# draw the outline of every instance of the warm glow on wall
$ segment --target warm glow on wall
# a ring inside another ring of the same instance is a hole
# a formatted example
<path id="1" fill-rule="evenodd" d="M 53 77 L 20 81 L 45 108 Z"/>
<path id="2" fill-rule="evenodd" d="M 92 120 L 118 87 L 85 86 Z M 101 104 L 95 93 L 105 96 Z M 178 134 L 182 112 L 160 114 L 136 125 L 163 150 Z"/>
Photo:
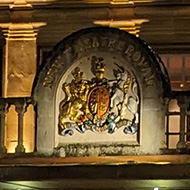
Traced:
<path id="1" fill-rule="evenodd" d="M 7 114 L 6 125 L 6 144 L 7 152 L 10 153 L 15 153 L 15 148 L 17 147 L 18 143 L 18 121 L 17 114 L 15 110 L 15 106 L 12 105 L 9 109 L 9 113 Z M 31 105 L 30 105 L 27 110 L 24 117 L 23 138 L 23 143 L 25 150 L 25 152 L 32 152 L 34 151 L 35 141 L 35 114 L 33 110 L 33 106 Z"/>
<path id="2" fill-rule="evenodd" d="M 15 110 L 15 106 L 12 105 L 9 109 L 9 111 L 6 118 L 6 144 L 7 152 L 10 153 L 14 153 L 15 151 L 16 145 L 17 147 L 18 135 L 18 119 L 17 114 Z"/>
<path id="3" fill-rule="evenodd" d="M 7 148 L 7 153 L 15 153 L 15 149 L 17 145 L 17 141 L 15 142 L 10 142 Z"/>
<path id="4" fill-rule="evenodd" d="M 23 144 L 25 148 L 25 152 L 32 152 L 34 151 L 35 141 L 35 113 L 33 109 L 33 106 L 31 105 L 27 108 L 27 112 L 25 113 L 24 122 L 24 140 Z"/>

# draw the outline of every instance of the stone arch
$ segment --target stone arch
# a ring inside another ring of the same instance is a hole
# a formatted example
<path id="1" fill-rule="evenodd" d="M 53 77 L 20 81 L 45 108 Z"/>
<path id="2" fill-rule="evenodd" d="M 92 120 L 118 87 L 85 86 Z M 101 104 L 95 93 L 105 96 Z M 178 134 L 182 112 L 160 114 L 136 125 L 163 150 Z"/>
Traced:
<path id="1" fill-rule="evenodd" d="M 57 127 L 55 123 L 56 118 L 55 114 L 56 110 L 56 94 L 60 87 L 60 83 L 63 77 L 72 66 L 78 61 L 91 55 L 96 55 L 96 54 L 107 57 L 108 60 L 117 60 L 124 63 L 135 76 L 139 85 L 141 100 L 140 112 L 141 114 L 141 122 L 140 143 L 136 143 L 138 148 L 134 151 L 129 150 L 129 154 L 137 154 L 158 153 L 162 143 L 164 140 L 164 116 L 163 111 L 165 108 L 165 100 L 170 92 L 170 86 L 168 76 L 164 66 L 157 56 L 150 48 L 150 47 L 137 37 L 126 32 L 114 28 L 100 27 L 84 29 L 72 34 L 57 44 L 51 53 L 51 56 L 43 63 L 39 72 L 36 76 L 35 82 L 33 88 L 33 97 L 37 107 L 37 152 L 44 154 L 52 154 L 57 146 L 55 132 Z"/>

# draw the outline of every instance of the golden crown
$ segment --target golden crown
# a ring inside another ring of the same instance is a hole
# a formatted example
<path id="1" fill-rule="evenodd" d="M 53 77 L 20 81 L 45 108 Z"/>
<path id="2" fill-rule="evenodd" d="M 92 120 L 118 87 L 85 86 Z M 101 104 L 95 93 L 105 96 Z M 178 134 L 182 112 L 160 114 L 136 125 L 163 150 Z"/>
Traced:
<path id="1" fill-rule="evenodd" d="M 100 57 L 99 59 L 98 57 L 95 63 L 95 68 L 96 72 L 104 72 L 105 70 L 105 68 L 104 59 Z"/>

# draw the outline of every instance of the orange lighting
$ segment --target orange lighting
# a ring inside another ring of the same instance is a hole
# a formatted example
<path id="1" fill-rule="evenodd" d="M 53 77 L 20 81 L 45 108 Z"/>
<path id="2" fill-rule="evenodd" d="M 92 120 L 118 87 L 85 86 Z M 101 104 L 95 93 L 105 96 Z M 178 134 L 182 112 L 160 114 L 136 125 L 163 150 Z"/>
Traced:
<path id="1" fill-rule="evenodd" d="M 180 85 L 180 88 L 183 88 L 184 86 L 184 84 L 182 82 Z"/>

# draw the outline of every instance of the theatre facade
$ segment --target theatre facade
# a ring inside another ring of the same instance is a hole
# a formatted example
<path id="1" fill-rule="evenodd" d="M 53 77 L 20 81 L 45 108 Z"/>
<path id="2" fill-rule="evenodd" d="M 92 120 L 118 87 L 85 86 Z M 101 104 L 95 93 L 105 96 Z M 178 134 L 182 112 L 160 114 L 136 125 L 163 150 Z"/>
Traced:
<path id="1" fill-rule="evenodd" d="M 5 189 L 33 189 L 37 188 L 48 189 L 114 189 L 118 188 L 129 189 L 152 189 L 157 187 L 161 189 L 187 189 L 190 185 L 188 181 L 190 174 L 189 169 L 190 111 L 190 61 L 188 35 L 177 38 L 180 32 L 184 34 L 190 32 L 188 27 L 177 28 L 176 24 L 181 18 L 183 23 L 188 22 L 189 15 L 186 11 L 189 7 L 189 2 L 178 2 L 172 3 L 168 1 L 88 1 L 59 1 L 21 0 L 11 1 L 7 0 L 0 3 L 2 15 L 0 19 L 1 73 L 2 79 L 0 105 L 1 124 L 0 133 L 0 185 Z M 162 7 L 164 16 L 159 15 Z"/>

